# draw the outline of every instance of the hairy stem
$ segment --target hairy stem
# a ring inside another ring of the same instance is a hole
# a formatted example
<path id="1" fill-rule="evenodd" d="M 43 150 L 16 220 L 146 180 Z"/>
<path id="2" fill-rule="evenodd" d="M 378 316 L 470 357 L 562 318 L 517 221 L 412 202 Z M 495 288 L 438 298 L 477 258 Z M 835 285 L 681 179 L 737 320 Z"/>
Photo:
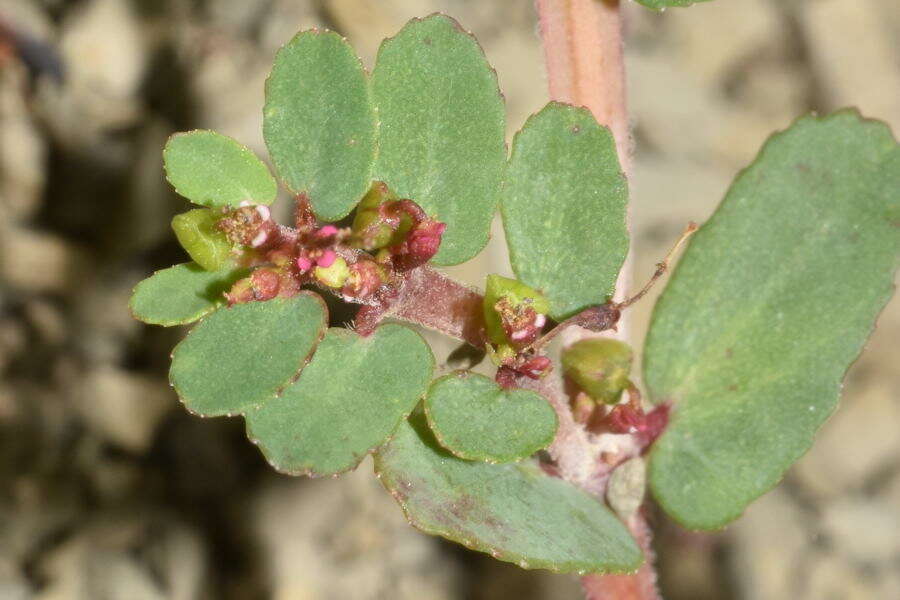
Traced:
<path id="1" fill-rule="evenodd" d="M 646 560 L 636 573 L 629 575 L 590 575 L 581 578 L 582 587 L 585 593 L 586 600 L 662 600 L 656 585 L 656 574 L 651 562 L 654 556 L 651 546 L 652 532 L 642 512 L 638 511 L 629 519 L 628 526 L 644 553 Z"/>
<path id="2" fill-rule="evenodd" d="M 484 348 L 486 342 L 483 312 L 483 296 L 477 291 L 427 266 L 423 266 L 410 271 L 397 291 L 374 306 L 363 306 L 357 315 L 356 330 L 363 334 L 370 333 L 382 318 L 392 317 L 418 324 L 469 344 L 477 348 Z"/>
<path id="3" fill-rule="evenodd" d="M 614 135 L 621 164 L 625 172 L 629 172 L 630 142 L 627 114 L 622 37 L 622 18 L 618 0 L 536 0 L 545 57 L 551 99 L 589 108 L 599 123 L 609 127 Z"/>
<path id="4" fill-rule="evenodd" d="M 609 127 L 615 139 L 621 167 L 627 177 L 630 171 L 630 153 L 631 147 L 627 114 L 621 8 L 619 0 L 536 0 L 545 55 L 551 99 L 587 107 L 600 123 Z M 587 600 L 657 600 L 659 596 L 656 586 L 652 552 L 650 546 L 651 532 L 642 516 L 636 514 L 628 525 L 645 553 L 645 562 L 636 574 L 628 575 L 603 576 L 599 575 L 583 577 L 582 582 Z M 630 282 L 630 252 L 617 281 L 616 298 L 623 308 L 635 300 L 624 300 Z M 569 345 L 584 338 L 603 335 L 580 327 L 571 327 L 563 332 L 563 345 Z M 560 438 L 578 440 L 582 431 L 572 419 L 567 428 L 560 427 Z M 573 464 L 592 465 L 597 456 L 566 457 Z M 588 444 L 566 444 L 571 452 L 590 451 Z M 614 337 L 627 338 L 627 323 L 622 321 Z M 648 286 L 666 271 L 663 261 Z M 577 482 L 590 491 L 599 486 Z M 646 286 L 634 299 L 640 298 L 646 291 Z"/>

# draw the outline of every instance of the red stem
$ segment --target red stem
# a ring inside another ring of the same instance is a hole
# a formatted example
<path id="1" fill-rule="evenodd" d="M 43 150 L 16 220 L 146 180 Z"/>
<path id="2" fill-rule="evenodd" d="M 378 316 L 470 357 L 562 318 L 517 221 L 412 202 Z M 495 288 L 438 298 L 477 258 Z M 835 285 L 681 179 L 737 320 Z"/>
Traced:
<path id="1" fill-rule="evenodd" d="M 392 317 L 415 323 L 468 343 L 477 348 L 484 348 L 486 342 L 483 312 L 483 296 L 478 292 L 427 266 L 423 266 L 409 271 L 398 290 L 375 306 L 363 306 L 357 315 L 356 330 L 367 335 L 383 318 Z"/>

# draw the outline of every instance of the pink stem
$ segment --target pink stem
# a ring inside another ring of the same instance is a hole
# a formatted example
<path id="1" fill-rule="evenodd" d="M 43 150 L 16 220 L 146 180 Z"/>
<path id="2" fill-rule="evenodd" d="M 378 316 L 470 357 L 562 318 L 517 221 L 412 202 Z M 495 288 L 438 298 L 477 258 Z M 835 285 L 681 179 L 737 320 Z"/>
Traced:
<path id="1" fill-rule="evenodd" d="M 621 11 L 619 0 L 536 0 L 545 55 L 551 99 L 587 107 L 600 123 L 609 127 L 615 139 L 621 167 L 627 177 L 630 170 L 630 138 L 627 112 Z M 637 573 L 630 575 L 593 575 L 581 578 L 587 600 L 659 600 L 650 544 L 651 532 L 642 515 L 636 514 L 629 523 L 629 527 L 644 551 L 646 560 Z M 561 434 L 551 449 L 559 450 L 564 442 L 570 452 L 591 450 L 583 443 L 579 443 L 579 429 L 571 418 L 572 422 L 568 428 L 559 427 Z M 563 334 L 563 344 L 569 345 L 583 338 L 603 335 L 578 327 L 570 327 Z M 617 298 L 624 297 L 629 282 L 630 258 L 623 267 L 617 282 Z M 567 464 L 595 465 L 596 458 L 592 456 L 581 457 L 565 456 Z M 625 339 L 627 323 L 622 322 L 616 336 Z M 558 385 L 545 396 L 551 398 L 561 391 Z M 580 486 L 590 490 L 596 486 L 582 482 Z"/>
<path id="2" fill-rule="evenodd" d="M 654 554 L 651 547 L 652 532 L 642 512 L 638 511 L 631 518 L 628 524 L 629 528 L 645 555 L 645 561 L 636 573 L 629 575 L 589 575 L 581 578 L 581 583 L 587 600 L 661 600 L 656 581 L 656 575 L 653 566 Z"/>
<path id="3" fill-rule="evenodd" d="M 549 91 L 551 99 L 589 108 L 599 123 L 609 126 L 614 136 L 623 170 L 627 172 L 630 148 L 626 101 L 622 36 L 622 18 L 618 0 L 536 0 L 548 77 Z"/>

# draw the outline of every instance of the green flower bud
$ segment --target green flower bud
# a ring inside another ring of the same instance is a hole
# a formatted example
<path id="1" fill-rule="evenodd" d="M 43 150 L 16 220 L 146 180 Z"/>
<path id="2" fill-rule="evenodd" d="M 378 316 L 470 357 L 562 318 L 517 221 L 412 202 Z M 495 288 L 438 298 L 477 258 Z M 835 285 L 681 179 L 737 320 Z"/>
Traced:
<path id="1" fill-rule="evenodd" d="M 232 244 L 225 233 L 216 228 L 216 224 L 221 215 L 208 208 L 191 210 L 175 216 L 172 220 L 171 225 L 180 244 L 187 252 L 193 261 L 208 271 L 216 271 L 226 267 L 232 260 Z"/>
<path id="2" fill-rule="evenodd" d="M 350 270 L 345 260 L 338 255 L 328 267 L 316 266 L 313 272 L 314 277 L 322 284 L 328 287 L 338 289 L 342 288 L 347 280 L 350 276 Z"/>
<path id="3" fill-rule="evenodd" d="M 621 341 L 608 338 L 591 338 L 577 342 L 563 351 L 562 362 L 564 373 L 582 389 L 596 401 L 613 404 L 618 402 L 624 390 L 631 385 L 629 375 L 633 359 L 632 349 Z"/>
<path id="4" fill-rule="evenodd" d="M 516 280 L 496 275 L 488 275 L 483 306 L 487 333 L 491 342 L 497 346 L 508 345 L 515 347 L 523 347 L 533 342 L 546 321 L 545 316 L 550 307 L 547 299 L 538 291 Z"/>

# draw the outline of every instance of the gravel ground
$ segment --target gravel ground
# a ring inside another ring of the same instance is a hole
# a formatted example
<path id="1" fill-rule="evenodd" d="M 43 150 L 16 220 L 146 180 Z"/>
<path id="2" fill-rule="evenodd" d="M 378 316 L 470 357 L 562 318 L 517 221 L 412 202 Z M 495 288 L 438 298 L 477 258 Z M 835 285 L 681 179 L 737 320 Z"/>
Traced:
<path id="1" fill-rule="evenodd" d="M 520 570 L 413 532 L 364 466 L 340 480 L 295 480 L 272 473 L 235 420 L 192 418 L 183 411 L 166 384 L 167 354 L 184 330 L 147 328 L 132 320 L 126 307 L 132 286 L 149 272 L 182 260 L 167 223 L 183 207 L 162 178 L 160 150 L 170 132 L 198 127 L 219 129 L 261 152 L 262 87 L 275 50 L 298 30 L 318 25 L 343 32 L 370 66 L 381 38 L 393 34 L 408 18 L 440 10 L 452 14 L 477 35 L 500 76 L 512 132 L 547 100 L 531 2 L 468 0 L 0 0 L 0 19 L 21 36 L 22 55 L 0 42 L 0 600 L 489 599 L 557 600 L 580 597 L 576 580 Z M 636 152 L 632 188 L 637 275 L 648 272 L 688 220 L 708 217 L 736 171 L 748 164 L 766 136 L 809 110 L 824 111 L 851 104 L 900 128 L 900 4 L 893 0 L 723 0 L 658 15 L 629 4 L 628 72 Z M 849 373 L 842 407 L 780 487 L 766 496 L 727 530 L 710 536 L 684 532 L 658 515 L 661 582 L 667 599 L 900 599 L 900 344 L 900 300 L 884 312 L 867 351 Z M 474 281 L 485 271 L 509 272 L 499 229 L 487 252 L 455 274 Z M 652 298 L 633 311 L 635 339 L 643 339 Z"/>

